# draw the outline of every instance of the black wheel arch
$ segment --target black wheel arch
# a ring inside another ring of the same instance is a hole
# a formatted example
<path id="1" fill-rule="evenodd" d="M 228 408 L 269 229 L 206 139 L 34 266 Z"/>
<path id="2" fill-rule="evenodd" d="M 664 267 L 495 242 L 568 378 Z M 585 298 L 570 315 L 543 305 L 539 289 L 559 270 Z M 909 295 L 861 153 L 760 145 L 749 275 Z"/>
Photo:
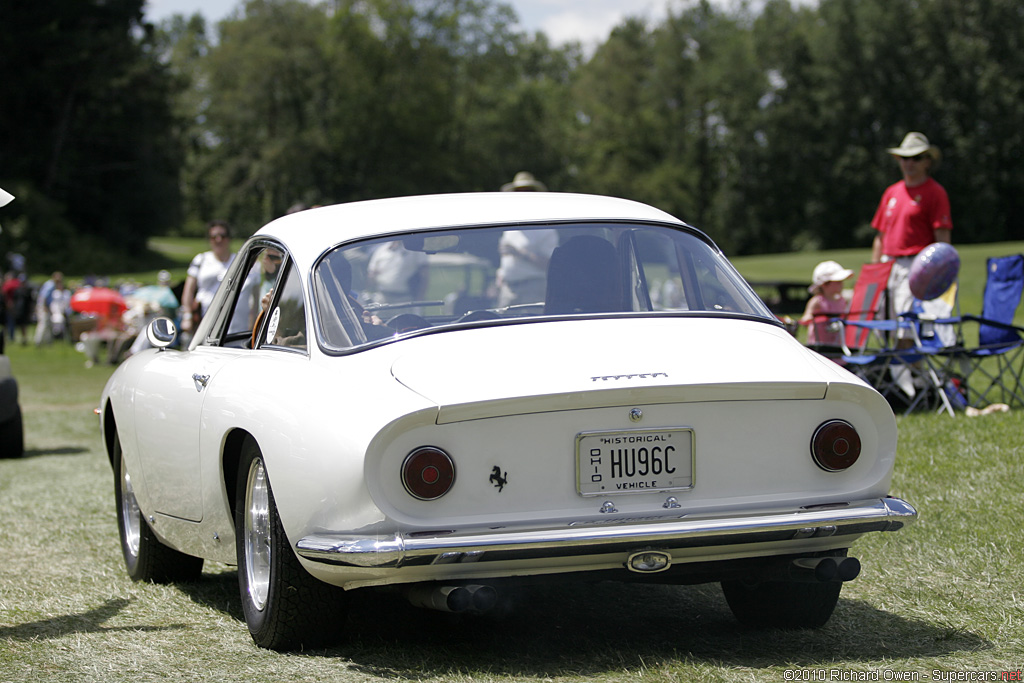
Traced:
<path id="1" fill-rule="evenodd" d="M 104 446 L 108 459 L 112 468 L 114 465 L 114 443 L 117 427 L 112 405 L 109 399 L 103 409 L 103 422 L 102 420 Z"/>
<path id="2" fill-rule="evenodd" d="M 242 429 L 234 429 L 227 435 L 222 455 L 222 480 L 225 488 L 229 510 L 236 510 L 237 494 L 237 481 L 243 444 L 247 437 L 253 436 L 247 431 Z"/>

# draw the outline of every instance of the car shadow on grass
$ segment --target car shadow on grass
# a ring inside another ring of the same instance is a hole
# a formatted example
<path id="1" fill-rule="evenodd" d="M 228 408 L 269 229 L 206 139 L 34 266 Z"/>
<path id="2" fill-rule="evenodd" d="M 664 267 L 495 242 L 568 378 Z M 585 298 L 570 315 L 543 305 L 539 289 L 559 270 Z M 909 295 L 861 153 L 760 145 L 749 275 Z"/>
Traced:
<path id="1" fill-rule="evenodd" d="M 717 584 L 679 587 L 602 582 L 519 587 L 497 615 L 479 616 L 432 611 L 414 607 L 395 590 L 368 589 L 352 592 L 347 626 L 348 638 L 335 648 L 304 653 L 309 656 L 342 658 L 349 662 L 349 667 L 377 677 L 401 679 L 449 675 L 454 671 L 512 676 L 597 676 L 624 670 L 639 670 L 685 662 L 739 667 L 819 666 L 840 661 L 865 662 L 892 659 L 939 657 L 953 652 L 987 650 L 993 645 L 976 634 L 886 612 L 858 599 L 841 599 L 832 620 L 821 630 L 757 630 L 741 627 L 734 619 Z M 235 572 L 226 572 L 195 584 L 181 586 L 195 601 L 217 608 L 242 622 Z"/>
<path id="2" fill-rule="evenodd" d="M 157 631 L 178 630 L 188 628 L 183 624 L 147 627 L 129 626 L 120 627 L 103 625 L 109 620 L 115 617 L 129 606 L 133 600 L 120 598 L 107 600 L 101 606 L 79 613 L 62 615 L 11 626 L 0 626 L 0 642 L 7 640 L 24 641 L 59 638 L 72 634 L 102 633 L 120 631 L 144 631 L 148 632 Z"/>
<path id="3" fill-rule="evenodd" d="M 37 449 L 25 449 L 23 459 L 30 458 L 48 456 L 80 455 L 89 453 L 91 449 L 75 446 L 66 446 L 62 447 L 57 447 Z"/>

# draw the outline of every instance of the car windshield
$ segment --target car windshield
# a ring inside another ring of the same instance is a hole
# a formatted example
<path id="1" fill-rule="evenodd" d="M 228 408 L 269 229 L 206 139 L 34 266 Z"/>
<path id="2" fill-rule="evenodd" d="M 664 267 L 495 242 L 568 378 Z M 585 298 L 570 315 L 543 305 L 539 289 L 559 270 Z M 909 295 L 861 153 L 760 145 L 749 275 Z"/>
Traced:
<path id="1" fill-rule="evenodd" d="M 623 314 L 668 315 L 739 315 L 774 320 L 773 316 L 719 251 L 694 231 L 663 225 L 608 223 L 574 223 L 496 228 L 471 228 L 410 234 L 344 244 L 324 254 L 312 275 L 319 337 L 326 350 L 346 350 L 425 329 L 556 316 L 585 316 Z"/>

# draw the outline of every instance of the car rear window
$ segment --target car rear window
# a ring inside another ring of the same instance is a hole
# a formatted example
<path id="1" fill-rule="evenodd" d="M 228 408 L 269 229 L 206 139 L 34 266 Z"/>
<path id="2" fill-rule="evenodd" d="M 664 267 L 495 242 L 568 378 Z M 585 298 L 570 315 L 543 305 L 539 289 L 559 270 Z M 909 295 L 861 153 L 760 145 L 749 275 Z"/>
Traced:
<path id="1" fill-rule="evenodd" d="M 731 315 L 775 320 L 771 313 L 715 246 L 694 230 L 663 225 L 608 223 L 570 223 L 421 232 L 339 245 L 320 258 L 312 276 L 319 337 L 326 350 L 343 351 L 428 329 L 492 323 L 525 322 L 559 316 L 658 315 Z"/>

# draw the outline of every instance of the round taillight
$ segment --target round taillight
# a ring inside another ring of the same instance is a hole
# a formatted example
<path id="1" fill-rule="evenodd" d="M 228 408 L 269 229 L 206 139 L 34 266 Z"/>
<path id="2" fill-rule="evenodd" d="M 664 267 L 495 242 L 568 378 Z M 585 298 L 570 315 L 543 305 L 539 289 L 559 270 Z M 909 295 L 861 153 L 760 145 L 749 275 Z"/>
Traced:
<path id="1" fill-rule="evenodd" d="M 846 470 L 856 462 L 861 452 L 861 441 L 859 435 L 853 425 L 843 420 L 836 419 L 823 423 L 816 429 L 811 442 L 811 454 L 816 464 L 824 470 L 832 472 Z"/>
<path id="2" fill-rule="evenodd" d="M 421 500 L 434 500 L 444 495 L 451 487 L 455 478 L 455 469 L 453 460 L 447 453 L 437 447 L 423 447 L 415 450 L 406 457 L 402 467 L 402 479 L 405 489 L 414 497 Z"/>

